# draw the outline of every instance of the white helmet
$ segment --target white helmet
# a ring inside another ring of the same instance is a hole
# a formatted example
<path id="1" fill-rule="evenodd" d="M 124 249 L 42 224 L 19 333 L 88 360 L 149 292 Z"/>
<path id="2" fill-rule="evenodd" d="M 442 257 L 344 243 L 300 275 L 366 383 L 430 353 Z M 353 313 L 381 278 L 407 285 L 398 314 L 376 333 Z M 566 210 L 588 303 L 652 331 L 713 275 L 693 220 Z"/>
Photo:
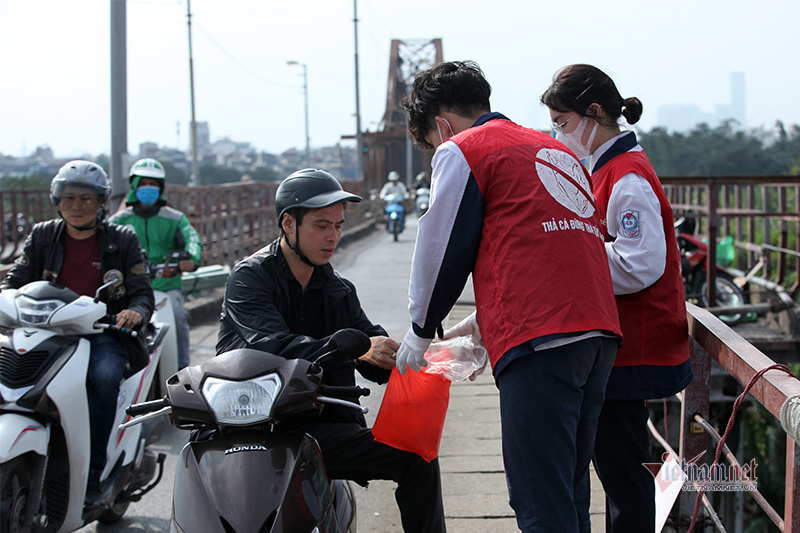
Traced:
<path id="1" fill-rule="evenodd" d="M 166 173 L 162 164 L 154 158 L 144 158 L 135 162 L 131 167 L 129 173 L 129 178 L 131 179 L 135 176 L 145 177 L 157 179 L 161 181 L 165 181 Z"/>
<path id="2" fill-rule="evenodd" d="M 400 176 L 398 172 L 396 171 L 391 171 L 388 175 L 388 180 L 391 181 L 396 181 L 400 179 Z"/>

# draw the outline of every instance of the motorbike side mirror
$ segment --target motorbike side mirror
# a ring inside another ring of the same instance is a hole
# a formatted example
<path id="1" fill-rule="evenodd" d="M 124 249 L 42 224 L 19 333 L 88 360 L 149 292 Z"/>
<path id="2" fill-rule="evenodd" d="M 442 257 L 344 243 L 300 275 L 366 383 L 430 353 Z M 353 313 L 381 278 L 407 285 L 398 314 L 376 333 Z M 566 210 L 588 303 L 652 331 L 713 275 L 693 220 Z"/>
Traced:
<path id="1" fill-rule="evenodd" d="M 118 286 L 122 283 L 123 277 L 122 273 L 116 269 L 111 269 L 104 274 L 103 279 L 103 284 L 109 283 L 114 287 Z"/>
<path id="2" fill-rule="evenodd" d="M 122 284 L 123 280 L 123 275 L 119 270 L 115 269 L 111 269 L 103 274 L 103 284 L 97 289 L 95 297 L 95 301 L 98 301 L 101 293 L 104 290 L 111 287 L 117 287 Z"/>
<path id="3" fill-rule="evenodd" d="M 339 330 L 332 335 L 328 342 L 328 346 L 329 350 L 314 361 L 314 365 L 321 365 L 332 359 L 344 360 L 355 359 L 366 353 L 371 347 L 371 342 L 369 337 L 361 331 L 356 329 L 348 328 Z"/>

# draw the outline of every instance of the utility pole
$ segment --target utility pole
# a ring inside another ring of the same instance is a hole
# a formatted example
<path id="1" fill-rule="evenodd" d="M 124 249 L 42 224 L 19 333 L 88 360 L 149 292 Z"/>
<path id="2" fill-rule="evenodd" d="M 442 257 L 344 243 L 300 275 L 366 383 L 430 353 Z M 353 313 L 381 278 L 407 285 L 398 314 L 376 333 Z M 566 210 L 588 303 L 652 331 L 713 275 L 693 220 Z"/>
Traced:
<path id="1" fill-rule="evenodd" d="M 359 84 L 359 70 L 358 47 L 358 33 L 357 0 L 354 0 L 354 16 L 355 58 L 355 87 L 356 109 L 356 180 L 363 180 L 363 143 L 361 127 L 360 105 Z"/>
<path id="2" fill-rule="evenodd" d="M 305 167 L 311 167 L 310 147 L 309 126 L 308 97 L 308 87 L 307 64 L 291 60 L 287 61 L 287 65 L 293 65 L 302 66 L 303 70 L 304 84 L 303 83 L 304 99 L 304 103 L 305 133 Z"/>
<path id="3" fill-rule="evenodd" d="M 189 184 L 197 186 L 201 183 L 197 160 L 197 138 L 196 129 L 195 104 L 193 74 L 192 39 L 191 24 L 191 19 L 190 0 L 187 0 L 187 20 L 188 32 L 189 54 L 190 93 L 191 101 L 191 127 L 192 173 Z"/>
<path id="4" fill-rule="evenodd" d="M 122 197 L 127 189 L 124 176 L 129 157 L 127 151 L 127 89 L 126 38 L 126 0 L 110 0 L 110 61 L 111 143 L 110 173 L 112 192 L 112 201 L 111 210 L 116 209 L 118 200 Z"/>

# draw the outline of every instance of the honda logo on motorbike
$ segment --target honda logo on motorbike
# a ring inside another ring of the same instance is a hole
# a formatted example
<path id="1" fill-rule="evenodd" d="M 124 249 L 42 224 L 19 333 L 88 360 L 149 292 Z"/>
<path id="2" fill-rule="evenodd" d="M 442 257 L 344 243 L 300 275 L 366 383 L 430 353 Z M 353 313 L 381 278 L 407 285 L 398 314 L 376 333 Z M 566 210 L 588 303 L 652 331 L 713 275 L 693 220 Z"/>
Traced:
<path id="1" fill-rule="evenodd" d="M 268 451 L 264 445 L 252 445 L 236 446 L 225 450 L 225 455 L 239 452 L 248 451 Z"/>

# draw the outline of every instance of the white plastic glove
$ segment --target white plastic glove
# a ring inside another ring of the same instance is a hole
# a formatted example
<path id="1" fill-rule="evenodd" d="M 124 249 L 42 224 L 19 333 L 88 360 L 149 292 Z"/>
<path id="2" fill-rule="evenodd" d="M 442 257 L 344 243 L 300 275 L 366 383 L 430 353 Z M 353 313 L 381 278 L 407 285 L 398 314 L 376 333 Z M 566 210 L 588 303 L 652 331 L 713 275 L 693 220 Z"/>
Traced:
<path id="1" fill-rule="evenodd" d="M 475 342 L 481 342 L 482 338 L 477 321 L 477 311 L 476 310 L 456 325 L 444 332 L 442 339 L 446 340 L 454 337 L 472 335 Z"/>
<path id="2" fill-rule="evenodd" d="M 486 368 L 488 361 L 488 357 L 484 358 L 484 363 L 482 367 L 474 371 L 469 377 L 469 381 L 474 382 L 477 377 L 483 373 Z"/>
<path id="3" fill-rule="evenodd" d="M 409 328 L 405 336 L 397 353 L 396 366 L 400 374 L 405 374 L 407 367 L 418 372 L 422 367 L 426 367 L 428 363 L 425 359 L 425 354 L 433 339 L 425 339 L 418 336 L 414 333 L 413 328 Z"/>

